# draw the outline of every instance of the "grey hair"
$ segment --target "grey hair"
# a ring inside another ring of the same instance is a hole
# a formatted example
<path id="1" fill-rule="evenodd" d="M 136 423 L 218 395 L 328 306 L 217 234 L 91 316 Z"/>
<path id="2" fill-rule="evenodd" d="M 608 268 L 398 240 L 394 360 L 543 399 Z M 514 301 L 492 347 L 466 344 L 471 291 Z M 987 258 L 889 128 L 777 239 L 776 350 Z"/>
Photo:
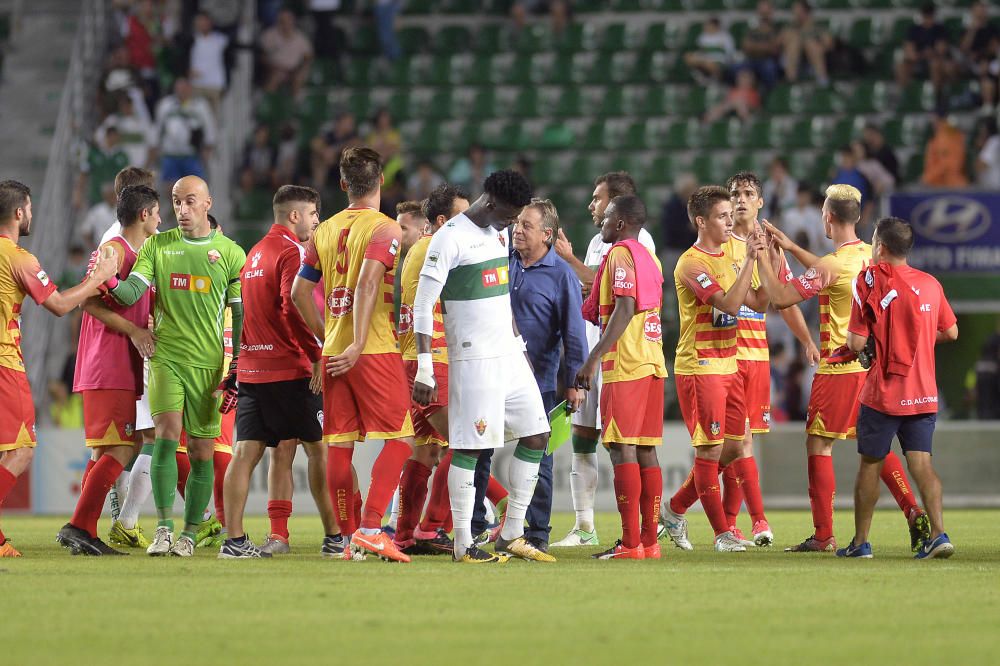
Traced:
<path id="1" fill-rule="evenodd" d="M 526 208 L 533 208 L 540 212 L 542 228 L 548 229 L 552 232 L 549 240 L 546 246 L 551 246 L 557 236 L 560 227 L 558 211 L 552 201 L 548 199 L 532 198 Z"/>

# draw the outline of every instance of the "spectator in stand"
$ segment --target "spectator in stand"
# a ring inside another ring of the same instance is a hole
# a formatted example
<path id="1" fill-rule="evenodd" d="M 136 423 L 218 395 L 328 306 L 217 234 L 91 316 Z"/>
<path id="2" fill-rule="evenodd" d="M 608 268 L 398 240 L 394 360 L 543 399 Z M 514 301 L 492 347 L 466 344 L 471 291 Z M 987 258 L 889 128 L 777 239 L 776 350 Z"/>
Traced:
<path id="1" fill-rule="evenodd" d="M 94 140 L 89 146 L 82 162 L 73 195 L 73 205 L 76 210 L 80 210 L 85 206 L 91 206 L 102 202 L 102 190 L 106 183 L 113 183 L 118 172 L 129 165 L 128 156 L 121 147 L 119 130 L 113 125 L 105 128 L 103 141 Z"/>
<path id="2" fill-rule="evenodd" d="M 309 0 L 308 6 L 313 20 L 314 30 L 313 45 L 316 56 L 336 60 L 340 57 L 341 39 L 338 38 L 338 32 L 334 21 L 337 13 L 342 9 L 342 0 Z"/>
<path id="3" fill-rule="evenodd" d="M 190 81 L 182 76 L 175 81 L 174 94 L 164 97 L 157 106 L 155 132 L 157 143 L 157 153 L 160 158 L 160 178 L 162 182 L 171 184 L 187 174 L 206 178 L 205 165 L 215 144 L 216 128 L 213 114 L 206 100 L 194 96 Z"/>
<path id="4" fill-rule="evenodd" d="M 344 149 L 360 143 L 354 115 L 348 111 L 337 116 L 332 126 L 325 126 L 310 142 L 313 187 L 321 192 L 328 180 L 332 177 L 339 184 L 339 172 L 340 156 Z"/>
<path id="5" fill-rule="evenodd" d="M 826 61 L 827 53 L 833 49 L 833 40 L 830 33 L 817 24 L 813 15 L 811 6 L 804 0 L 798 0 L 792 4 L 792 23 L 783 30 L 782 35 L 783 58 L 785 74 L 788 81 L 795 82 L 799 79 L 799 71 L 803 58 L 807 61 L 818 83 L 824 86 L 830 84 Z"/>
<path id="6" fill-rule="evenodd" d="M 203 97 L 209 101 L 214 112 L 218 112 L 222 94 L 226 86 L 226 75 L 225 54 L 230 39 L 224 34 L 215 30 L 212 20 L 206 12 L 199 12 L 195 17 L 194 23 L 195 33 L 190 55 L 190 78 L 196 95 Z"/>
<path id="7" fill-rule="evenodd" d="M 736 50 L 733 38 L 727 31 L 722 30 L 721 24 L 718 18 L 712 17 L 705 22 L 698 37 L 696 50 L 687 52 L 683 54 L 685 64 L 690 67 L 696 80 L 707 78 L 718 81 L 723 79 L 734 59 Z"/>
<path id="8" fill-rule="evenodd" d="M 781 32 L 773 17 L 774 10 L 771 0 L 762 0 L 757 4 L 756 15 L 745 34 L 741 44 L 741 50 L 745 58 L 745 65 L 753 70 L 765 94 L 776 84 L 780 76 L 780 64 L 779 60 L 782 50 Z"/>
<path id="9" fill-rule="evenodd" d="M 991 113 L 995 111 L 997 99 L 997 87 L 996 83 L 998 71 L 996 67 L 991 67 L 997 60 L 1000 55 L 1000 26 L 990 20 L 988 4 L 981 0 L 975 0 L 970 8 L 968 24 L 960 43 L 960 48 L 971 73 L 979 81 L 984 113 Z"/>
<path id="10" fill-rule="evenodd" d="M 862 137 L 866 150 L 867 154 L 879 162 L 892 176 L 898 184 L 900 178 L 898 160 L 893 150 L 886 142 L 883 134 L 880 128 L 876 124 L 869 123 L 864 126 Z"/>
<path id="11" fill-rule="evenodd" d="M 568 0 L 516 0 L 512 3 L 510 14 L 516 32 L 524 28 L 527 23 L 529 14 L 541 14 L 547 12 L 550 17 L 552 33 L 557 37 L 563 33 L 569 21 L 570 15 L 570 8 Z"/>
<path id="12" fill-rule="evenodd" d="M 388 110 L 380 107 L 376 112 L 372 120 L 372 128 L 365 138 L 365 144 L 380 154 L 383 160 L 383 173 L 386 183 L 390 184 L 397 173 L 402 167 L 402 138 L 400 132 L 394 127 L 392 118 Z"/>
<path id="13" fill-rule="evenodd" d="M 936 20 L 936 8 L 932 1 L 921 6 L 919 22 L 910 27 L 903 46 L 903 56 L 896 66 L 896 81 L 901 86 L 907 86 L 913 78 L 929 78 L 939 99 L 946 84 L 957 75 L 957 64 L 953 58 L 948 32 L 944 25 Z"/>
<path id="14" fill-rule="evenodd" d="M 114 188 L 114 180 L 102 183 L 101 192 L 102 198 L 88 210 L 78 228 L 79 239 L 83 246 L 92 250 L 97 248 L 103 235 L 115 222 L 117 218 L 116 210 L 117 200 Z M 78 284 L 78 280 L 72 284 Z"/>
<path id="15" fill-rule="evenodd" d="M 293 183 L 296 179 L 296 173 L 298 169 L 299 145 L 298 132 L 292 123 L 287 123 L 281 128 L 276 156 L 275 173 L 276 186 Z"/>
<path id="16" fill-rule="evenodd" d="M 1000 137 L 997 120 L 992 117 L 981 118 L 978 124 L 975 146 L 978 152 L 975 165 L 977 179 L 976 183 L 979 188 L 1000 191 Z"/>
<path id="17" fill-rule="evenodd" d="M 255 129 L 251 139 L 245 149 L 241 169 L 250 171 L 255 187 L 276 187 L 275 180 L 276 150 L 271 141 L 269 126 L 260 123 Z"/>
<path id="18" fill-rule="evenodd" d="M 748 121 L 761 106 L 761 98 L 753 71 L 748 66 L 737 70 L 735 85 L 730 88 L 725 99 L 707 111 L 703 119 L 703 123 L 711 123 L 730 114 L 734 115 L 744 122 Z"/>
<path id="19" fill-rule="evenodd" d="M 864 175 L 859 167 L 859 160 L 851 146 L 849 144 L 837 149 L 837 165 L 834 169 L 834 174 L 830 184 L 845 184 L 853 186 L 860 191 L 862 204 L 860 220 L 859 224 L 864 227 L 871 222 L 875 207 L 874 197 L 875 192 L 871 183 Z"/>
<path id="20" fill-rule="evenodd" d="M 969 185 L 965 170 L 966 157 L 965 138 L 961 130 L 950 123 L 944 110 L 940 108 L 933 116 L 934 133 L 926 146 L 924 168 L 921 181 L 925 186 L 947 188 L 963 188 Z"/>
<path id="21" fill-rule="evenodd" d="M 377 32 L 382 54 L 387 60 L 392 61 L 398 60 L 402 54 L 396 31 L 396 18 L 401 9 L 400 0 L 374 0 L 373 10 Z"/>
<path id="22" fill-rule="evenodd" d="M 875 196 L 880 197 L 890 193 L 895 189 L 896 181 L 892 175 L 879 161 L 869 154 L 865 145 L 862 140 L 853 140 L 850 145 L 858 169 L 871 185 Z"/>
<path id="23" fill-rule="evenodd" d="M 159 94 L 159 84 L 156 68 L 156 51 L 162 41 L 161 19 L 152 0 L 140 0 L 134 6 L 128 17 L 123 34 L 124 44 L 128 51 L 130 66 L 138 72 L 146 92 L 147 100 L 156 100 Z"/>
<path id="24" fill-rule="evenodd" d="M 776 156 L 772 160 L 769 166 L 768 177 L 763 184 L 762 195 L 764 200 L 763 217 L 777 224 L 779 220 L 783 220 L 784 211 L 796 205 L 798 184 L 796 180 L 790 175 L 787 162 L 784 158 Z"/>
<path id="25" fill-rule="evenodd" d="M 490 161 L 485 147 L 474 142 L 469 148 L 467 156 L 457 160 L 448 173 L 448 182 L 462 190 L 469 193 L 471 200 L 475 200 L 482 192 L 482 184 L 488 176 L 496 170 L 495 165 Z"/>
<path id="26" fill-rule="evenodd" d="M 429 159 L 424 158 L 418 161 L 415 172 L 408 179 L 409 188 L 408 186 L 405 199 L 418 200 L 422 200 L 428 197 L 431 192 L 444 182 L 444 179 Z"/>
<path id="27" fill-rule="evenodd" d="M 661 214 L 661 239 L 658 243 L 662 251 L 661 262 L 665 272 L 671 271 L 680 255 L 692 246 L 697 239 L 697 233 L 691 223 L 687 210 L 687 202 L 698 186 L 697 180 L 693 174 L 683 172 L 675 180 L 671 194 L 665 202 Z"/>
<path id="28" fill-rule="evenodd" d="M 260 44 L 266 68 L 264 89 L 271 93 L 286 85 L 289 86 L 292 94 L 297 96 L 307 78 L 313 57 L 312 45 L 304 34 L 296 25 L 295 15 L 289 9 L 282 9 L 278 14 L 276 24 L 261 33 Z"/>
<path id="29" fill-rule="evenodd" d="M 118 110 L 105 118 L 99 126 L 95 133 L 97 141 L 103 144 L 106 140 L 106 134 L 110 128 L 116 128 L 120 135 L 121 148 L 126 154 L 130 166 L 145 167 L 149 162 L 149 155 L 152 148 L 153 125 L 150 119 L 137 111 L 133 98 L 127 94 L 120 94 L 117 98 Z"/>

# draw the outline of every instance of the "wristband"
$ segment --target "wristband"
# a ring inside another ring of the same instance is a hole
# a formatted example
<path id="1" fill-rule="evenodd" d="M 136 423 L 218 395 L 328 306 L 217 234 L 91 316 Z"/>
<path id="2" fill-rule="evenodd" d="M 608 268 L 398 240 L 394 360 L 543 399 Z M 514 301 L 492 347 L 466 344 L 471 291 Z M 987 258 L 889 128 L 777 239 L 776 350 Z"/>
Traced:
<path id="1" fill-rule="evenodd" d="M 436 387 L 433 370 L 433 361 L 431 353 L 417 353 L 417 370 L 414 381 L 432 387 Z"/>
<path id="2" fill-rule="evenodd" d="M 103 286 L 107 288 L 107 290 L 111 291 L 118 287 L 120 281 L 116 275 L 111 277 L 103 283 Z"/>

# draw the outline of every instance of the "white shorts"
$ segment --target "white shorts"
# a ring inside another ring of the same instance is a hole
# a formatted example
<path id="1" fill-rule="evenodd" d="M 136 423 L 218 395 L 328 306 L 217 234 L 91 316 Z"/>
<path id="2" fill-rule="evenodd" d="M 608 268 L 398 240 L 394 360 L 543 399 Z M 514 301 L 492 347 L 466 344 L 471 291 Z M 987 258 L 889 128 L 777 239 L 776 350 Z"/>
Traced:
<path id="1" fill-rule="evenodd" d="M 524 353 L 518 352 L 504 357 L 463 361 L 451 360 L 449 367 L 449 444 L 453 450 L 479 450 L 500 448 L 507 442 L 529 436 L 549 432 L 550 428 L 540 392 Z"/>
<path id="2" fill-rule="evenodd" d="M 149 391 L 148 387 L 149 371 L 149 361 L 145 358 L 143 366 L 143 393 L 140 399 L 136 401 L 136 431 L 143 431 L 154 427 L 149 405 Z"/>
<path id="3" fill-rule="evenodd" d="M 580 409 L 572 414 L 572 425 L 590 428 L 601 431 L 600 398 L 600 393 L 602 384 L 600 368 L 599 368 L 592 381 L 590 390 L 585 392 L 585 398 Z"/>

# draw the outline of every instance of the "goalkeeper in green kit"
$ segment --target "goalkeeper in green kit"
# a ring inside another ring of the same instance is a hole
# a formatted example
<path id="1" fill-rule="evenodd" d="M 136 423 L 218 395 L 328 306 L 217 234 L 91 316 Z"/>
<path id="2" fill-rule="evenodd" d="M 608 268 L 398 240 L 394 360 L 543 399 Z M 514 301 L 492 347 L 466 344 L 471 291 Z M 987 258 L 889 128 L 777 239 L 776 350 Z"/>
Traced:
<path id="1" fill-rule="evenodd" d="M 220 435 L 221 409 L 227 411 L 236 405 L 236 368 L 243 317 L 240 276 L 247 256 L 238 245 L 210 227 L 208 215 L 212 202 L 206 182 L 196 176 L 187 176 L 177 181 L 172 190 L 172 203 L 179 227 L 149 238 L 143 246 L 127 280 L 110 279 L 106 284 L 112 296 L 126 306 L 135 302 L 151 286 L 156 292 L 153 309 L 156 349 L 150 360 L 149 399 L 156 435 L 150 473 L 159 522 L 148 555 L 192 556 L 195 548 L 195 532 L 213 492 L 213 440 Z M 184 529 L 174 542 L 172 513 L 178 476 L 175 456 L 182 427 L 187 432 L 191 471 L 185 489 Z M 223 314 L 227 305 L 232 311 L 233 360 L 225 376 L 219 376 L 223 361 Z"/>

